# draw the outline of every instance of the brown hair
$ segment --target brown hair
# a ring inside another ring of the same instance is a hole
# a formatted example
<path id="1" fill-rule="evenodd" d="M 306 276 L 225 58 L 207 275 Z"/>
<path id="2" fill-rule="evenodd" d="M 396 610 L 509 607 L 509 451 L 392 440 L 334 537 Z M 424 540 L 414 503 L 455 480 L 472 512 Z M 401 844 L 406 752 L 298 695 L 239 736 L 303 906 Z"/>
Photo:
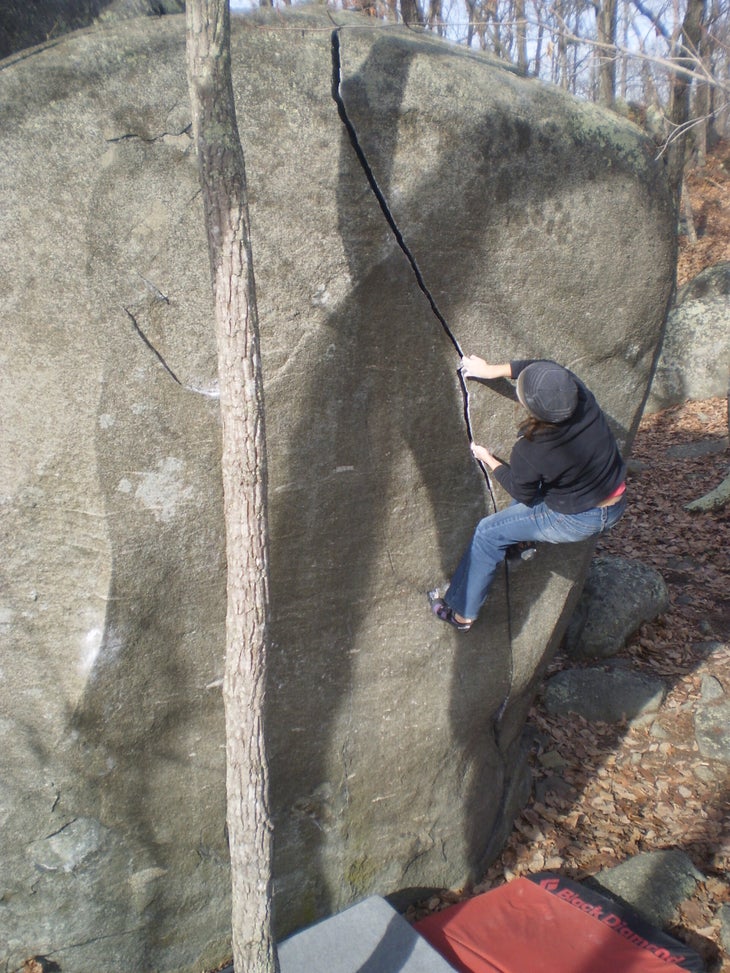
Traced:
<path id="1" fill-rule="evenodd" d="M 556 428 L 556 424 L 543 420 L 531 414 L 520 424 L 518 431 L 519 435 L 530 441 L 540 432 Z"/>

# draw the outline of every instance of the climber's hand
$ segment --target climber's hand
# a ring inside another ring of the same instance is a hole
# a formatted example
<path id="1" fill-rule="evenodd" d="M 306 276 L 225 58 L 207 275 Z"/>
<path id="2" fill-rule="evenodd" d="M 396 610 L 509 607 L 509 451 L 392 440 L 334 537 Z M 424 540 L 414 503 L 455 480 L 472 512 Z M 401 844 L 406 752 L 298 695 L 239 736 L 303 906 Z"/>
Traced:
<path id="1" fill-rule="evenodd" d="M 503 377 L 511 377 L 511 367 L 509 363 L 497 364 L 491 364 L 479 356 L 473 355 L 467 355 L 462 357 L 460 366 L 462 374 L 464 378 L 473 378 L 491 380 Z"/>
<path id="2" fill-rule="evenodd" d="M 485 447 L 472 442 L 471 447 L 472 453 L 476 459 L 486 464 L 492 470 L 503 464 Z"/>

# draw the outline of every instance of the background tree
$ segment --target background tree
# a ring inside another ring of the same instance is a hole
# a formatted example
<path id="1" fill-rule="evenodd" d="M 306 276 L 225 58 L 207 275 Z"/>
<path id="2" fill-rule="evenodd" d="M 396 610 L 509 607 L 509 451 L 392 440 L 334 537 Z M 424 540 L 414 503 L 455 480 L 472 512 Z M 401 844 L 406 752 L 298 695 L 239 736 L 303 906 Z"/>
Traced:
<path id="1" fill-rule="evenodd" d="M 617 23 L 618 5 L 617 0 L 603 0 L 596 8 L 597 39 L 600 53 L 599 58 L 599 84 L 598 101 L 608 107 L 614 107 L 616 92 L 616 57 Z"/>
<path id="2" fill-rule="evenodd" d="M 520 73 L 527 74 L 529 65 L 527 42 L 527 34 L 526 5 L 525 0 L 515 0 L 516 37 L 517 59 L 517 65 Z"/>
<path id="3" fill-rule="evenodd" d="M 678 69 L 673 73 L 671 91 L 670 119 L 673 129 L 669 158 L 669 180 L 679 205 L 684 170 L 686 138 L 690 120 L 690 90 L 693 74 L 698 66 L 704 11 L 704 0 L 688 0 L 682 25 L 681 34 L 673 57 Z"/>
<path id="4" fill-rule="evenodd" d="M 232 922 L 234 965 L 239 973 L 275 973 L 277 962 L 271 928 L 271 830 L 263 717 L 268 619 L 268 557 L 263 392 L 254 279 L 250 239 L 244 157 L 237 126 L 230 65 L 230 15 L 228 0 L 187 0 L 187 54 L 188 76 L 214 296 L 222 427 L 222 472 L 226 529 L 227 583 L 226 658 L 223 693 L 225 706 L 227 769 L 227 818 L 232 874 Z"/>
<path id="5" fill-rule="evenodd" d="M 699 121 L 694 133 L 694 146 L 696 162 L 700 166 L 705 166 L 707 149 L 712 147 L 716 140 L 715 122 L 716 118 L 715 107 L 715 89 L 706 79 L 714 75 L 720 23 L 720 0 L 707 0 L 704 12 L 704 27 L 701 31 L 698 54 L 702 65 L 701 77 L 695 82 L 694 103 L 692 113 Z"/>

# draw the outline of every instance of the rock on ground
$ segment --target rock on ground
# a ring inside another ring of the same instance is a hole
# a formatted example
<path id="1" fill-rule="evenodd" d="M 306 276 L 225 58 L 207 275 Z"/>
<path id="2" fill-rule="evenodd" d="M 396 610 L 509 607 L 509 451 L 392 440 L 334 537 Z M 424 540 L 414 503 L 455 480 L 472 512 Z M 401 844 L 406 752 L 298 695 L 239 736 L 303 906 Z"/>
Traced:
<path id="1" fill-rule="evenodd" d="M 724 695 L 708 700 L 704 700 L 698 709 L 695 717 L 696 737 L 700 751 L 706 758 L 730 765 L 730 696 Z"/>
<path id="2" fill-rule="evenodd" d="M 656 569 L 632 559 L 616 557 L 597 557 L 592 562 L 577 605 L 567 627 L 564 639 L 564 649 L 572 658 L 604 658 L 616 655 L 623 647 L 628 639 L 643 623 L 652 621 L 668 608 L 668 590 L 662 576 Z"/>
<path id="3" fill-rule="evenodd" d="M 666 689 L 664 681 L 643 673 L 633 672 L 625 668 L 605 669 L 565 669 L 550 678 L 545 687 L 543 699 L 547 711 L 553 714 L 567 713 L 571 712 L 580 714 L 590 721 L 613 723 L 624 721 L 655 712 L 660 708 Z"/>
<path id="4" fill-rule="evenodd" d="M 679 904 L 691 896 L 697 884 L 704 880 L 703 874 L 696 869 L 688 855 L 678 849 L 664 850 L 637 855 L 616 866 L 600 872 L 591 880 L 599 887 L 627 904 L 649 922 L 660 928 L 666 928 L 674 918 Z"/>
<path id="5" fill-rule="evenodd" d="M 13 53 L 57 38 L 72 31 L 89 26 L 98 21 L 107 23 L 113 20 L 144 15 L 155 16 L 184 12 L 184 0 L 33 0 L 32 4 L 24 0 L 4 0 L 0 9 L 0 59 Z"/>

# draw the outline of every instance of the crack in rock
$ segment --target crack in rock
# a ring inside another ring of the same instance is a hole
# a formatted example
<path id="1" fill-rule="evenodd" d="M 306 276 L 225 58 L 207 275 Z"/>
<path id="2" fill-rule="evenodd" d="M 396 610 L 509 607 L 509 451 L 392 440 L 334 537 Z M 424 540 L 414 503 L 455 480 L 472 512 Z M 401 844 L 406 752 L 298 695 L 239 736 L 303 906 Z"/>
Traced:
<path id="1" fill-rule="evenodd" d="M 179 131 L 164 131 L 156 135 L 145 136 L 137 132 L 130 132 L 117 136 L 105 138 L 105 141 L 109 143 L 115 143 L 132 140 L 138 140 L 145 143 L 154 143 L 159 141 L 163 141 L 167 138 L 178 138 L 184 135 L 188 135 L 192 137 L 192 122 Z"/>
<path id="2" fill-rule="evenodd" d="M 348 114 L 342 93 L 342 74 L 340 28 L 336 28 L 331 35 L 332 76 L 331 87 L 332 97 L 336 104 L 339 116 L 347 132 L 350 142 L 375 197 L 397 243 L 411 267 L 418 286 L 426 298 L 434 315 L 459 356 L 463 358 L 463 352 L 460 344 L 440 309 L 425 280 L 416 260 L 403 235 L 379 185 L 358 137 L 356 129 Z M 463 416 L 469 443 L 474 441 L 470 410 L 470 395 L 466 380 L 460 367 L 457 372 L 463 403 Z M 510 698 L 512 679 L 512 666 L 510 661 L 510 687 L 495 717 L 495 738 L 499 747 L 499 736 L 498 729 Z M 477 464 L 482 472 L 493 509 L 498 509 L 488 469 L 482 461 L 476 460 Z M 508 628 L 508 643 L 512 645 L 512 633 L 509 579 L 505 565 L 505 576 Z"/>
<path id="3" fill-rule="evenodd" d="M 132 323 L 134 330 L 148 348 L 155 356 L 173 380 L 181 387 L 185 387 L 165 360 L 161 353 L 155 347 L 147 337 L 129 308 L 125 306 L 124 309 L 129 318 Z"/>
<path id="4" fill-rule="evenodd" d="M 399 247 L 405 256 L 412 269 L 417 285 L 426 298 L 432 311 L 460 358 L 464 356 L 459 342 L 440 309 L 424 278 L 413 253 L 410 249 L 402 233 L 383 193 L 361 145 L 355 127 L 348 114 L 341 91 L 342 80 L 340 27 L 332 32 L 331 38 L 332 60 L 332 96 L 337 106 L 339 116 L 348 134 L 351 144 L 385 219 L 391 230 Z M 462 372 L 459 368 L 457 371 L 463 402 L 464 419 L 469 442 L 473 443 L 473 436 L 470 412 L 470 394 Z M 484 476 L 489 495 L 495 510 L 496 505 L 491 482 L 487 469 L 481 461 L 477 461 Z"/>
<path id="5" fill-rule="evenodd" d="M 184 389 L 201 395 L 207 398 L 220 399 L 220 392 L 217 381 L 207 388 L 185 384 L 180 380 L 159 351 L 153 344 L 144 332 L 133 314 L 128 307 L 124 306 L 124 310 L 132 323 L 134 330 L 145 345 L 155 356 L 166 371 L 177 385 Z M 158 292 L 156 299 L 169 304 L 169 298 L 143 277 L 143 280 Z"/>

